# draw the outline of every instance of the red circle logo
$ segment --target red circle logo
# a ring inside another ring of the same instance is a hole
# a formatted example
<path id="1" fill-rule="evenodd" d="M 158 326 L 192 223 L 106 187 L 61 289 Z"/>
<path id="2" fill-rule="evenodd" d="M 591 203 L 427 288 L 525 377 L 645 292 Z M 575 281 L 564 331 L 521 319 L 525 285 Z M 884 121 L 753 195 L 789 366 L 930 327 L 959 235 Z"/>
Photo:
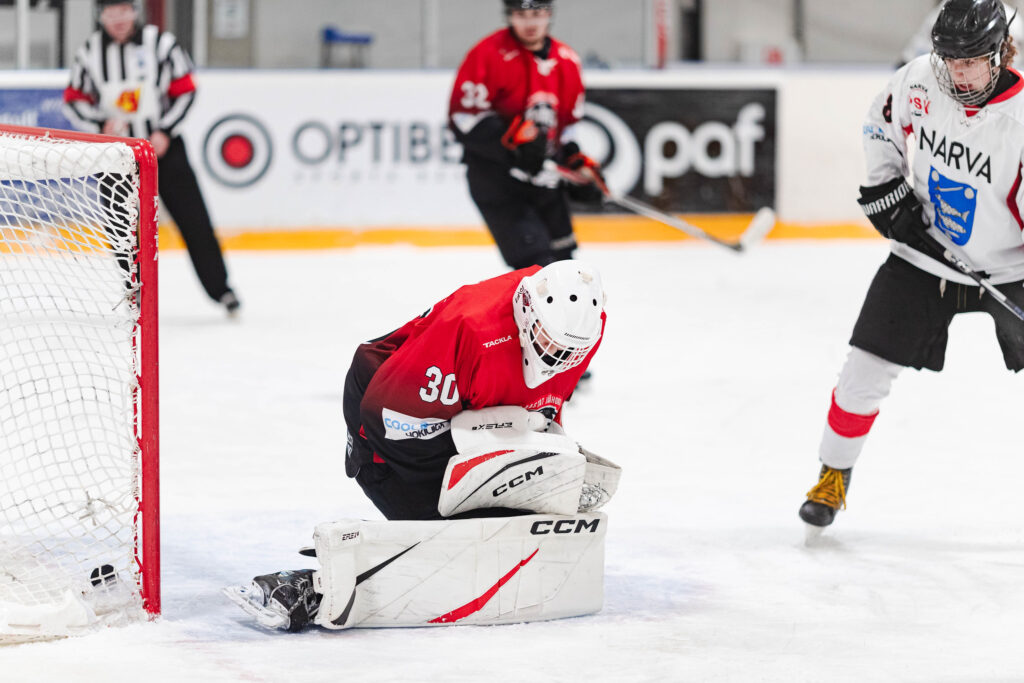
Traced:
<path id="1" fill-rule="evenodd" d="M 238 134 L 234 134 L 227 137 L 223 142 L 221 146 L 221 155 L 225 163 L 229 166 L 236 169 L 244 168 L 251 163 L 255 155 L 254 145 L 250 139 L 243 135 Z"/>

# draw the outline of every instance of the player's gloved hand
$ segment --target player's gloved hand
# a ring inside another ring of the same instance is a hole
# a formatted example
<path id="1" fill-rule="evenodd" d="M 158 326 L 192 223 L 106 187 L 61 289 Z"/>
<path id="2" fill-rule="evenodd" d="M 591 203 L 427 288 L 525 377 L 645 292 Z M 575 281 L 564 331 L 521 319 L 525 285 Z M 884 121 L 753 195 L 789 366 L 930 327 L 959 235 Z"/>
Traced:
<path id="1" fill-rule="evenodd" d="M 530 120 L 525 120 L 517 116 L 502 137 L 502 144 L 511 151 L 512 165 L 531 176 L 535 175 L 542 170 L 544 162 L 547 157 L 547 131 Z"/>
<path id="2" fill-rule="evenodd" d="M 592 178 L 592 182 L 583 184 L 569 183 L 567 189 L 569 196 L 572 200 L 584 203 L 597 204 L 601 203 L 604 197 L 604 188 L 606 187 L 600 164 L 593 159 L 583 154 L 576 142 L 569 142 L 562 146 L 554 158 L 558 164 Z"/>
<path id="3" fill-rule="evenodd" d="M 911 188 L 904 178 L 898 177 L 879 185 L 867 187 L 861 186 L 858 202 L 876 230 L 885 237 L 913 246 L 922 243 L 924 234 L 928 224 L 923 214 L 923 207 Z"/>

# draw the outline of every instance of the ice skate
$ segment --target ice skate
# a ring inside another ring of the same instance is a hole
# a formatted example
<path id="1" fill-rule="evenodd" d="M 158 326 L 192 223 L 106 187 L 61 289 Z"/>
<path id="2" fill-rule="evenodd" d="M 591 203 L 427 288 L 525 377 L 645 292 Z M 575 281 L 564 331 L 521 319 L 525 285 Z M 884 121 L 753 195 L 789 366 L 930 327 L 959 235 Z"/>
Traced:
<path id="1" fill-rule="evenodd" d="M 307 626 L 317 614 L 322 597 L 313 588 L 313 569 L 289 570 L 255 577 L 248 586 L 230 586 L 221 590 L 227 597 L 256 619 L 257 623 L 266 628 L 284 630 L 292 632 L 301 630 Z"/>
<path id="2" fill-rule="evenodd" d="M 238 316 L 241 304 L 235 293 L 229 289 L 219 298 L 219 303 L 225 307 L 228 317 L 233 318 Z"/>
<path id="3" fill-rule="evenodd" d="M 808 526 L 808 541 L 819 535 L 822 529 L 830 525 L 834 520 L 836 513 L 841 509 L 845 508 L 845 496 L 849 486 L 852 468 L 842 469 L 835 469 L 822 464 L 818 482 L 807 494 L 807 499 L 798 510 L 801 518 Z"/>

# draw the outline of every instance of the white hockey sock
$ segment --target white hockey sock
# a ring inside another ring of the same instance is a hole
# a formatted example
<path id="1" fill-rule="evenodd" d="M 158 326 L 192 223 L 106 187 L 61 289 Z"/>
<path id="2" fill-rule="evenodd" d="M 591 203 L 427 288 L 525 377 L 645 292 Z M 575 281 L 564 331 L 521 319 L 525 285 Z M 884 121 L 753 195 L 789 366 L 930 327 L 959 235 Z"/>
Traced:
<path id="1" fill-rule="evenodd" d="M 852 346 L 833 394 L 831 406 L 819 449 L 819 457 L 822 463 L 836 469 L 852 468 L 859 456 L 882 402 L 889 394 L 892 383 L 903 367 Z"/>

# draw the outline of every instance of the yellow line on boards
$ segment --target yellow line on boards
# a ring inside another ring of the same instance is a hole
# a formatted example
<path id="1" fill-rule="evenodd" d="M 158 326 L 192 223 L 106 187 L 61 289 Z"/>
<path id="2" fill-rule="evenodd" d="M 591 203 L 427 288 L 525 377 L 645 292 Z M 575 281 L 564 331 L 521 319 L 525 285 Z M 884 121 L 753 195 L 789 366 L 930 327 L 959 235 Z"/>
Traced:
<path id="1" fill-rule="evenodd" d="M 449 228 L 430 228 L 406 226 L 389 226 L 359 229 L 320 228 L 258 229 L 218 229 L 219 238 L 225 250 L 312 250 L 350 248 L 359 246 L 403 244 L 422 247 L 485 246 L 493 244 L 493 240 L 482 226 L 460 226 Z M 676 230 L 646 218 L 630 215 L 575 216 L 574 225 L 579 243 L 676 242 L 694 239 Z M 854 223 L 795 223 L 779 222 L 766 239 L 775 240 L 871 239 L 880 237 L 870 227 Z M 686 215 L 684 219 L 719 237 L 736 240 L 749 224 L 752 215 Z M 183 249 L 185 245 L 173 225 L 160 225 L 160 249 L 165 250 Z"/>

